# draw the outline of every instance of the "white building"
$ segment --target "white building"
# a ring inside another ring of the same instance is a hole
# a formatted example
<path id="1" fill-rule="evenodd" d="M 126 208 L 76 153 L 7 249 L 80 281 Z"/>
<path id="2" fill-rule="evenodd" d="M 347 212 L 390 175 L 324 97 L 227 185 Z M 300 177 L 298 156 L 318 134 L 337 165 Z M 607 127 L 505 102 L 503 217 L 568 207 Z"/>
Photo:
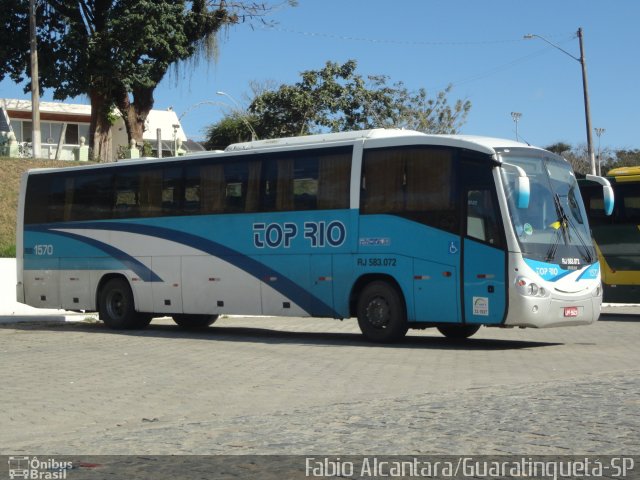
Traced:
<path id="1" fill-rule="evenodd" d="M 64 160 L 74 160 L 74 150 L 78 148 L 82 137 L 88 142 L 91 113 L 91 105 L 56 102 L 40 102 L 42 158 L 55 159 L 63 127 L 66 123 L 65 133 L 59 159 Z M 174 155 L 176 142 L 178 138 L 182 143 L 182 148 L 188 151 L 203 151 L 202 146 L 187 139 L 175 111 L 169 110 L 151 110 L 145 123 L 143 140 L 150 143 L 156 156 L 157 142 L 157 130 L 160 129 L 161 135 L 163 156 Z M 32 143 L 32 120 L 31 101 L 16 99 L 0 99 L 0 131 L 12 131 L 19 143 Z M 113 160 L 121 158 L 124 151 L 128 146 L 127 134 L 123 119 L 119 116 L 112 128 L 112 144 Z"/>

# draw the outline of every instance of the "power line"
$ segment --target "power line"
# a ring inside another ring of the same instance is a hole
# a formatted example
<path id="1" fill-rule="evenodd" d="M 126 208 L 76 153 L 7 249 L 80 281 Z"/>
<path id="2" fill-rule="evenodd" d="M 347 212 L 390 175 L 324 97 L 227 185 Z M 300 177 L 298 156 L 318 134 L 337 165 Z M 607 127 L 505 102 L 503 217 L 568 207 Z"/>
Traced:
<path id="1" fill-rule="evenodd" d="M 543 55 L 549 51 L 549 46 L 532 53 L 515 59 L 503 64 L 493 67 L 482 72 L 456 81 L 451 82 L 447 85 L 456 86 L 462 85 L 486 78 L 534 58 Z"/>
<path id="2" fill-rule="evenodd" d="M 526 40 L 522 37 L 515 39 L 492 40 L 478 41 L 429 41 L 407 40 L 378 39 L 320 32 L 315 32 L 301 31 L 274 26 L 261 28 L 263 30 L 294 34 L 312 37 L 327 38 L 335 40 L 362 42 L 381 44 L 420 46 L 475 46 L 488 45 L 511 44 L 519 43 Z M 438 90 L 452 86 L 457 86 L 483 79 L 491 76 L 534 58 L 548 52 L 548 47 L 486 70 L 480 73 L 451 82 L 444 86 L 439 87 L 434 90 Z M 575 34 L 572 33 L 569 38 L 565 35 L 561 43 L 565 43 L 575 39 Z M 548 35 L 552 38 L 555 35 Z"/>
<path id="3" fill-rule="evenodd" d="M 411 46 L 474 46 L 485 45 L 508 44 L 520 43 L 525 40 L 522 38 L 509 39 L 462 41 L 436 40 L 436 41 L 410 40 L 385 39 L 361 37 L 323 32 L 313 32 L 290 29 L 277 26 L 263 26 L 261 30 L 293 34 L 311 37 L 315 37 L 346 41 L 371 43 L 376 44 L 385 44 Z"/>

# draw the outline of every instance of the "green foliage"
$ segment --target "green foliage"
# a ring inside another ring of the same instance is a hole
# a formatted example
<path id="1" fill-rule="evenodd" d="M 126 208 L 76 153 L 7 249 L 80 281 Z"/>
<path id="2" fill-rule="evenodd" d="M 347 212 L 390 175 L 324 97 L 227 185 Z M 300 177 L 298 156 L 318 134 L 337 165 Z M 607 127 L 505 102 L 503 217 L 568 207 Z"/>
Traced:
<path id="1" fill-rule="evenodd" d="M 153 145 L 148 141 L 144 141 L 143 146 L 142 144 L 141 155 L 144 157 L 152 157 L 153 155 Z"/>
<path id="2" fill-rule="evenodd" d="M 16 247 L 15 243 L 10 245 L 1 245 L 0 248 L 0 258 L 15 258 L 16 256 Z"/>
<path id="3" fill-rule="evenodd" d="M 141 147 L 139 143 L 138 145 L 139 153 L 140 157 L 153 157 L 153 146 L 149 141 L 144 141 Z M 117 159 L 125 159 L 129 158 L 129 153 L 130 147 L 127 145 L 119 145 L 117 153 Z"/>
<path id="4" fill-rule="evenodd" d="M 106 115 L 106 119 L 109 125 L 111 126 L 115 125 L 115 124 L 120 117 L 116 112 L 113 107 L 114 106 L 110 106 L 109 108 L 108 106 L 108 112 Z"/>
<path id="5" fill-rule="evenodd" d="M 571 145 L 563 142 L 558 142 L 556 143 L 546 147 L 545 148 L 550 151 L 559 155 L 561 155 L 566 152 L 571 151 L 572 147 Z"/>
<path id="6" fill-rule="evenodd" d="M 206 134 L 207 140 L 204 145 L 207 150 L 222 150 L 231 143 L 243 142 L 251 140 L 251 132 L 248 126 L 249 122 L 254 128 L 258 127 L 253 116 L 243 116 L 241 112 L 237 112 L 223 118 L 220 122 L 208 127 Z"/>
<path id="7" fill-rule="evenodd" d="M 465 120 L 471 106 L 471 102 L 459 100 L 452 106 L 448 103 L 449 87 L 430 98 L 425 88 L 412 92 L 401 82 L 390 84 L 389 76 L 373 75 L 366 77 L 356 73 L 357 63 L 354 59 L 341 64 L 328 61 L 323 69 L 302 72 L 300 81 L 292 85 L 282 85 L 278 88 L 264 91 L 254 98 L 245 116 L 252 124 L 260 139 L 302 135 L 326 131 L 334 132 L 382 127 L 393 128 L 407 128 L 429 133 L 456 133 Z M 237 118 L 232 122 L 228 117 L 208 128 L 208 145 L 224 146 L 234 142 L 239 138 L 247 138 L 243 125 Z"/>

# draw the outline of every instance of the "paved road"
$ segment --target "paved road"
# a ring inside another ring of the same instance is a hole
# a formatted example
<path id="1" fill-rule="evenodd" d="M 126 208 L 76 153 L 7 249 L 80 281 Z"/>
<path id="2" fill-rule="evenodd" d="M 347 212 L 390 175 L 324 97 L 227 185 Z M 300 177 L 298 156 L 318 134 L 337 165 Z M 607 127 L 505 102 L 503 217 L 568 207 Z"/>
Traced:
<path id="1" fill-rule="evenodd" d="M 29 323 L 0 325 L 0 403 L 0 453 L 9 454 L 205 454 L 523 454 L 634 454 L 640 450 L 640 310 L 629 309 L 627 314 L 606 314 L 593 326 L 537 330 L 482 329 L 467 343 L 452 344 L 432 330 L 410 333 L 405 343 L 389 346 L 371 345 L 360 338 L 355 321 L 270 318 L 224 318 L 204 332 L 182 332 L 168 320 L 155 321 L 146 331 L 121 333 L 106 330 L 101 323 Z"/>

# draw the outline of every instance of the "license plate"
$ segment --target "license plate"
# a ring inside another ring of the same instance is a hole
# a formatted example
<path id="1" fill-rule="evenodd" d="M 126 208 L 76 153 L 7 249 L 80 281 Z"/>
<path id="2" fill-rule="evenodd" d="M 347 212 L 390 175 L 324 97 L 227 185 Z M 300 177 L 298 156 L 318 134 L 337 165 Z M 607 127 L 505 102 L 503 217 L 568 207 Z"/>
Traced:
<path id="1" fill-rule="evenodd" d="M 564 317 L 577 317 L 579 313 L 578 307 L 564 307 Z"/>

